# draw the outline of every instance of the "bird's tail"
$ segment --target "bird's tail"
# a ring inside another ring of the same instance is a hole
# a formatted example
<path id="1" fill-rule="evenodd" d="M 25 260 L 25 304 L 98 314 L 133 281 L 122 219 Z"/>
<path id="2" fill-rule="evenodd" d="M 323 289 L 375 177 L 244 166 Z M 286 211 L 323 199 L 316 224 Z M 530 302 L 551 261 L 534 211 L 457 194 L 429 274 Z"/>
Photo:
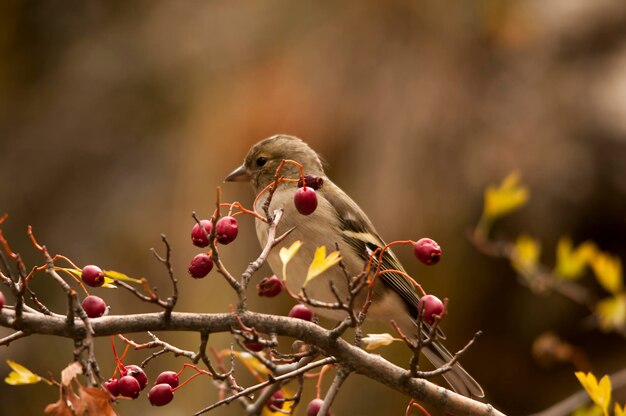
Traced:
<path id="1" fill-rule="evenodd" d="M 455 363 L 452 367 L 450 371 L 443 373 L 443 377 L 447 381 L 454 391 L 465 396 L 480 398 L 484 397 L 484 392 L 480 385 L 474 379 L 459 363 Z M 437 368 L 449 362 L 452 358 L 451 353 L 442 345 L 438 342 L 434 342 L 422 351 L 427 359 Z"/>

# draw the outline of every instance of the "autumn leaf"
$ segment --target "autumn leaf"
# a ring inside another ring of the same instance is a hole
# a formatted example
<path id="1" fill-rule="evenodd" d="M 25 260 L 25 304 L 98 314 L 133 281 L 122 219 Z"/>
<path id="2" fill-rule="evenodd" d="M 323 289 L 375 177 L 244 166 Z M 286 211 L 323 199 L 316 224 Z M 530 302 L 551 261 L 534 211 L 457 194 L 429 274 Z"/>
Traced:
<path id="1" fill-rule="evenodd" d="M 279 252 L 279 256 L 283 265 L 282 270 L 282 277 L 283 281 L 286 281 L 286 275 L 287 277 L 286 271 L 287 265 L 290 261 L 295 255 L 298 251 L 302 245 L 302 241 L 297 240 L 288 248 L 282 247 Z"/>
<path id="2" fill-rule="evenodd" d="M 279 256 L 281 260 L 284 265 L 288 264 L 291 259 L 293 258 L 300 248 L 302 244 L 302 241 L 298 240 L 296 240 L 289 248 L 283 247 L 281 248 L 279 252 Z"/>
<path id="3" fill-rule="evenodd" d="M 562 237 L 557 244 L 557 251 L 556 266 L 554 272 L 559 276 L 570 279 L 576 279 L 581 277 L 594 254 L 596 253 L 596 247 L 592 242 L 586 241 L 574 249 L 571 239 L 567 237 Z"/>
<path id="4" fill-rule="evenodd" d="M 525 204 L 529 198 L 529 192 L 527 188 L 519 184 L 519 174 L 514 172 L 505 177 L 499 187 L 489 186 L 486 190 L 484 196 L 484 207 L 483 214 L 487 217 L 493 219 L 506 215 Z"/>
<path id="5" fill-rule="evenodd" d="M 82 366 L 79 362 L 75 361 L 67 366 L 61 373 L 62 384 L 67 387 L 71 382 L 77 375 L 82 374 Z"/>
<path id="6" fill-rule="evenodd" d="M 591 265 L 597 280 L 601 284 L 604 289 L 613 294 L 619 293 L 623 288 L 623 281 L 622 266 L 620 258 L 607 253 L 599 252 L 591 259 Z"/>
<path id="7" fill-rule="evenodd" d="M 608 409 L 611 399 L 611 383 L 609 377 L 606 375 L 602 377 L 599 383 L 594 375 L 591 373 L 576 372 L 575 374 L 582 386 L 583 386 L 594 403 L 602 409 L 604 415 L 608 416 Z"/>
<path id="8" fill-rule="evenodd" d="M 626 326 L 626 295 L 620 295 L 607 298 L 600 301 L 596 304 L 596 313 L 599 320 L 600 326 L 603 330 L 608 331 Z"/>
<path id="9" fill-rule="evenodd" d="M 113 416 L 117 416 L 117 415 L 112 406 L 110 393 L 101 388 L 93 387 L 88 387 L 86 388 L 79 384 L 79 393 L 80 399 L 77 408 L 77 413 L 84 415 Z"/>
<path id="10" fill-rule="evenodd" d="M 541 248 L 539 241 L 527 235 L 521 235 L 516 239 L 515 246 L 515 252 L 511 259 L 512 265 L 518 272 L 523 274 L 534 270 L 538 264 Z"/>
<path id="11" fill-rule="evenodd" d="M 383 333 L 381 334 L 367 334 L 367 336 L 362 338 L 362 342 L 364 343 L 366 350 L 373 350 L 379 347 L 383 346 L 387 346 L 396 341 L 402 340 L 394 337 L 388 333 Z"/>
<path id="12" fill-rule="evenodd" d="M 326 256 L 326 246 L 321 246 L 316 249 L 312 263 L 310 264 L 306 278 L 303 284 L 303 287 L 307 285 L 309 281 L 320 275 L 331 267 L 337 264 L 341 261 L 341 257 L 339 251 L 335 251 Z"/>
<path id="13" fill-rule="evenodd" d="M 43 380 L 49 383 L 49 382 L 38 375 L 35 374 L 25 367 L 11 360 L 7 360 L 7 364 L 11 367 L 13 371 L 11 371 L 4 381 L 10 385 L 20 385 L 35 384 Z"/>
<path id="14" fill-rule="evenodd" d="M 141 279 L 134 278 L 130 277 L 123 273 L 111 270 L 104 270 L 105 280 L 106 283 L 106 278 L 113 279 L 121 281 L 126 281 L 138 284 L 142 283 Z"/>

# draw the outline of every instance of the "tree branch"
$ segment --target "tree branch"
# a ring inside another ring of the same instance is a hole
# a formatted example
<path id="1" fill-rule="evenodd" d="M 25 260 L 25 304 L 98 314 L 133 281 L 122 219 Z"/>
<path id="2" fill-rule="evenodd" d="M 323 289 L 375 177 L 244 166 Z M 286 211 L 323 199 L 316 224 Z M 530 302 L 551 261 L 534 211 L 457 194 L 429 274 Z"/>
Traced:
<path id="1" fill-rule="evenodd" d="M 264 333 L 275 333 L 301 340 L 317 347 L 333 357 L 349 370 L 366 376 L 422 403 L 427 404 L 443 412 L 453 413 L 458 416 L 468 415 L 504 415 L 491 405 L 479 402 L 460 395 L 423 379 L 411 377 L 410 372 L 391 363 L 378 355 L 368 353 L 352 345 L 340 338 L 333 339 L 329 331 L 315 324 L 298 319 L 250 312 L 221 314 L 202 314 L 173 312 L 168 320 L 163 319 L 163 313 L 155 313 L 107 316 L 89 320 L 95 336 L 99 337 L 127 333 L 153 331 L 192 331 L 202 333 L 231 332 L 231 328 L 239 326 L 238 318 L 246 325 Z M 68 326 L 65 318 L 24 312 L 20 330 L 30 333 L 74 338 L 85 333 L 85 323 L 77 319 L 72 326 Z M 15 318 L 14 311 L 4 308 L 0 313 L 0 326 L 9 327 Z"/>

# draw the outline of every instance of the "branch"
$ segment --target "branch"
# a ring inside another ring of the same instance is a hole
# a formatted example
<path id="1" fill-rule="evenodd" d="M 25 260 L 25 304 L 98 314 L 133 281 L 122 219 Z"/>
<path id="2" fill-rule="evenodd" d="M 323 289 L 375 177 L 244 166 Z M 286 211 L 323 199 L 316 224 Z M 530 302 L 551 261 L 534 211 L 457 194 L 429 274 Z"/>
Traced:
<path id="1" fill-rule="evenodd" d="M 264 333 L 275 333 L 297 339 L 318 347 L 351 371 L 364 375 L 416 400 L 444 412 L 452 413 L 458 416 L 468 415 L 504 415 L 490 405 L 482 403 L 460 395 L 423 379 L 411 377 L 410 372 L 391 363 L 378 355 L 371 354 L 352 345 L 340 338 L 333 339 L 329 331 L 313 323 L 291 318 L 250 312 L 235 314 L 201 314 L 173 312 L 169 320 L 163 320 L 163 313 L 154 313 L 107 316 L 90 320 L 95 336 L 99 337 L 127 333 L 153 331 L 192 331 L 202 333 L 230 332 L 232 327 L 238 327 L 238 318 L 246 325 Z M 68 327 L 64 318 L 24 312 L 21 330 L 35 334 L 52 335 L 70 338 L 85 332 L 85 325 L 83 321 L 76 320 L 73 326 Z M 16 315 L 13 311 L 3 308 L 0 312 L 0 326 L 9 327 Z"/>

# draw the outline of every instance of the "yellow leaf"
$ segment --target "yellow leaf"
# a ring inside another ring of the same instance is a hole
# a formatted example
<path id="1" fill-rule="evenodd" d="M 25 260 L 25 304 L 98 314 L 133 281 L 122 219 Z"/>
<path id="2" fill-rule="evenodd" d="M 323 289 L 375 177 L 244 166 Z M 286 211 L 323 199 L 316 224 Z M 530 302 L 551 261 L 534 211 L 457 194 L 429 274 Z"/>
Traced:
<path id="1" fill-rule="evenodd" d="M 587 241 L 581 244 L 574 250 L 571 239 L 567 237 L 562 237 L 557 244 L 557 253 L 556 266 L 554 272 L 558 275 L 565 278 L 574 279 L 581 277 L 590 261 L 596 251 L 595 245 L 591 242 Z"/>
<path id="2" fill-rule="evenodd" d="M 616 294 L 622 290 L 623 286 L 623 281 L 622 266 L 620 258 L 616 256 L 613 256 L 607 253 L 599 252 L 591 259 L 591 265 L 597 280 L 605 289 L 611 293 Z"/>
<path id="3" fill-rule="evenodd" d="M 105 280 L 105 282 L 110 283 L 112 282 L 107 282 L 106 278 L 118 280 L 122 281 L 126 281 L 138 284 L 141 284 L 141 280 L 127 276 L 126 274 L 120 272 L 109 270 L 104 270 Z"/>
<path id="4" fill-rule="evenodd" d="M 285 265 L 286 266 L 289 261 L 293 258 L 300 248 L 302 244 L 301 240 L 297 240 L 288 248 L 284 247 L 280 249 L 279 256 L 284 266 Z"/>
<path id="5" fill-rule="evenodd" d="M 337 264 L 341 261 L 341 257 L 339 251 L 332 252 L 326 257 L 326 246 L 321 246 L 316 249 L 313 260 L 309 267 L 308 271 L 307 276 L 302 286 L 306 286 L 309 281 L 318 276 L 324 272 L 331 267 Z"/>
<path id="6" fill-rule="evenodd" d="M 601 409 L 597 406 L 595 404 L 591 404 L 587 406 L 583 406 L 575 410 L 572 414 L 572 416 L 602 416 L 603 414 L 602 409 Z"/>
<path id="7" fill-rule="evenodd" d="M 383 333 L 381 334 L 367 334 L 367 336 L 362 338 L 362 342 L 365 344 L 365 350 L 373 350 L 379 347 L 383 346 L 387 346 L 396 341 L 402 341 L 398 338 L 395 338 L 391 335 L 387 333 Z"/>
<path id="8" fill-rule="evenodd" d="M 525 274 L 534 271 L 537 265 L 541 251 L 541 246 L 539 241 L 527 235 L 521 235 L 516 239 L 515 246 L 515 251 L 511 259 L 513 267 L 520 273 Z"/>
<path id="9" fill-rule="evenodd" d="M 622 407 L 617 403 L 615 403 L 614 410 L 614 416 L 626 416 L 626 404 Z"/>
<path id="10" fill-rule="evenodd" d="M 514 210 L 520 207 L 528 201 L 529 197 L 529 192 L 527 188 L 519 184 L 519 175 L 516 171 L 506 177 L 498 187 L 490 186 L 486 189 L 484 196 L 484 215 L 489 218 L 494 219 L 508 214 Z"/>
<path id="11" fill-rule="evenodd" d="M 626 295 L 620 295 L 618 296 L 610 297 L 599 301 L 596 305 L 596 313 L 598 317 L 600 326 L 603 330 L 608 331 L 615 329 L 624 328 L 626 325 Z"/>
<path id="12" fill-rule="evenodd" d="M 7 364 L 13 369 L 5 379 L 5 383 L 12 385 L 19 385 L 34 384 L 43 381 L 41 377 L 33 373 L 25 367 L 11 360 L 7 360 Z"/>
<path id="13" fill-rule="evenodd" d="M 602 377 L 598 384 L 596 377 L 591 373 L 576 372 L 575 374 L 582 386 L 584 387 L 592 401 L 602 409 L 604 415 L 608 416 L 608 409 L 611 399 L 611 383 L 609 377 L 606 375 Z"/>

